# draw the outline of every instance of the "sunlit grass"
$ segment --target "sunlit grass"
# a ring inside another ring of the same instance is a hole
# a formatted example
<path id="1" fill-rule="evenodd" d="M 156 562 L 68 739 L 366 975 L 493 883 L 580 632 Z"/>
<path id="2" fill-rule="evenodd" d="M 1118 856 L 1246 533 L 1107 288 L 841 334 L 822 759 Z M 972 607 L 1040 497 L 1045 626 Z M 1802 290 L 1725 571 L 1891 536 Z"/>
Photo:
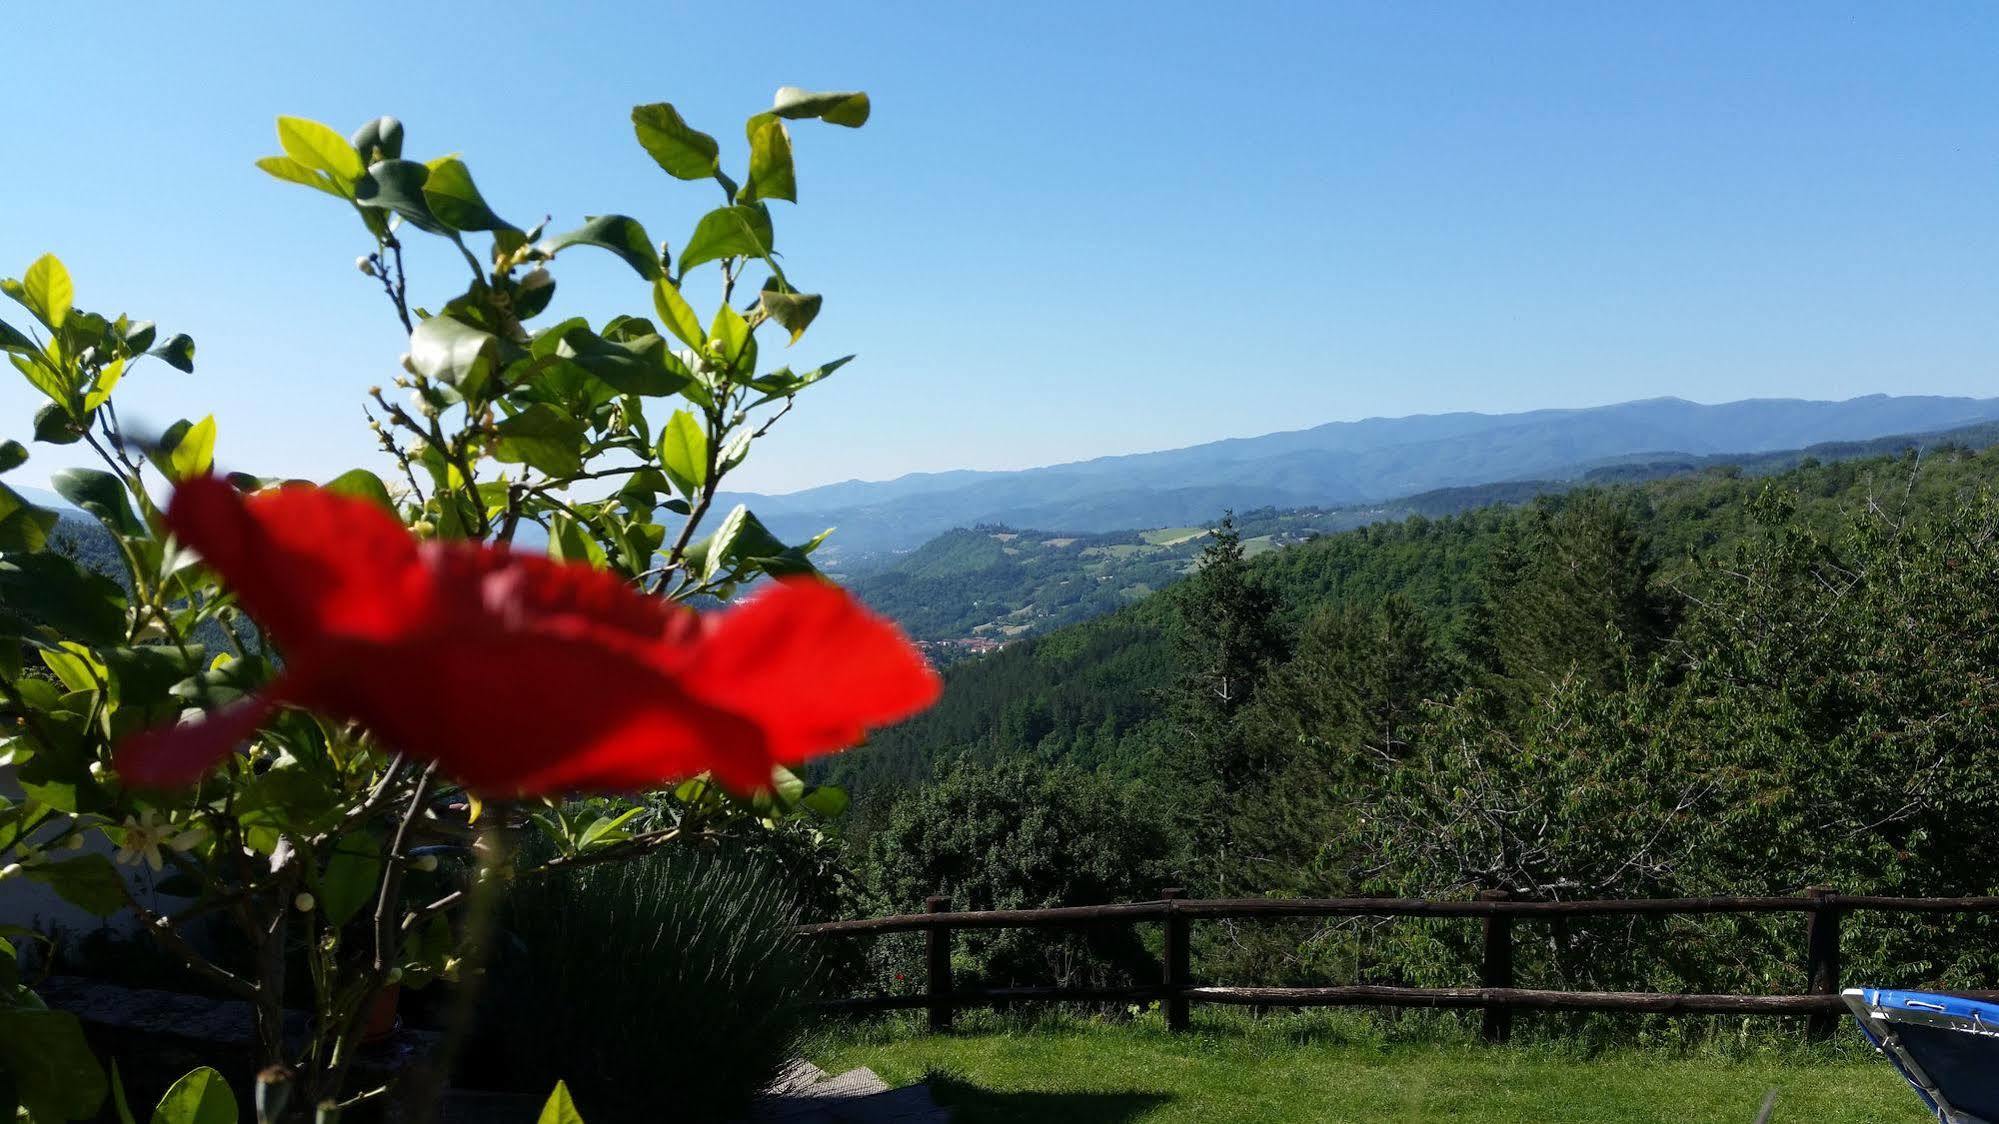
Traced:
<path id="1" fill-rule="evenodd" d="M 1853 1041 L 1811 1048 L 1777 1035 L 1687 1049 L 1582 1049 L 1559 1040 L 1495 1047 L 1469 1040 L 1459 1020 L 1403 1020 L 1392 1032 L 1369 1016 L 1336 1012 L 1256 1019 L 1230 1012 L 1197 1012 L 1194 1033 L 1172 1036 L 1153 1014 L 1127 1023 L 1062 1017 L 1029 1021 L 977 1014 L 961 1016 L 961 1030 L 930 1037 L 914 1022 L 830 1025 L 811 1041 L 807 1055 L 830 1071 L 868 1065 L 894 1086 L 928 1079 L 939 1101 L 953 1105 L 960 1122 L 1144 1121 L 1148 1124 L 1268 1121 L 1670 1122 L 1751 1124 L 1770 1089 L 1778 1091 L 1771 1122 L 1916 1124 L 1928 1118 L 1892 1068 Z"/>

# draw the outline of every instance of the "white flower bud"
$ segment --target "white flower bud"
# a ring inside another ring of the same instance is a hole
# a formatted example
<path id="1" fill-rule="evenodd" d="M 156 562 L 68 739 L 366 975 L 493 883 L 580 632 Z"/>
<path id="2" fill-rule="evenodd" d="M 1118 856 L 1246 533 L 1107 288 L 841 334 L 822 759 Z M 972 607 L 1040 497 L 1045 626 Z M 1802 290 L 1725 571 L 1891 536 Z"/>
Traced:
<path id="1" fill-rule="evenodd" d="M 300 912 L 310 912 L 315 908 L 316 900 L 310 892 L 301 892 L 294 897 L 294 907 Z"/>
<path id="2" fill-rule="evenodd" d="M 413 364 L 412 358 L 409 352 L 405 352 L 400 355 L 399 362 L 400 366 L 414 376 L 417 372 Z"/>
<path id="3" fill-rule="evenodd" d="M 525 292 L 538 290 L 554 283 L 552 277 L 546 269 L 538 267 L 524 276 L 519 283 L 519 288 Z"/>
<path id="4" fill-rule="evenodd" d="M 435 855 L 427 854 L 415 858 L 412 864 L 414 870 L 426 873 L 434 872 L 438 868 L 439 862 Z"/>
<path id="5" fill-rule="evenodd" d="M 105 764 L 101 761 L 93 761 L 90 765 L 88 771 L 93 778 L 101 780 L 105 775 L 107 770 Z"/>
<path id="6" fill-rule="evenodd" d="M 376 276 L 376 269 L 373 262 L 369 256 L 365 255 L 356 258 L 356 268 L 363 274 L 371 277 Z"/>

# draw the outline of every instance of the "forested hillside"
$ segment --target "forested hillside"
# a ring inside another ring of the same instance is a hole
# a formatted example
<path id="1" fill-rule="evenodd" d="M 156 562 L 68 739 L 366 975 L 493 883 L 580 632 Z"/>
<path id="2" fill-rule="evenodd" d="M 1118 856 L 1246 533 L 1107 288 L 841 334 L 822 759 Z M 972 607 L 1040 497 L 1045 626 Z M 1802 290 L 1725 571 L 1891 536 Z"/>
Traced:
<path id="1" fill-rule="evenodd" d="M 1200 525 L 1095 534 L 994 525 L 951 530 L 882 567 L 879 556 L 848 556 L 840 578 L 857 594 L 926 642 L 1005 641 L 1073 624 L 1129 604 L 1188 574 L 1203 547 Z M 1323 508 L 1237 510 L 1236 519 L 1247 552 L 1253 555 L 1334 532 L 1421 515 L 1435 518 L 1495 504 L 1525 503 L 1542 496 L 1594 485 L 1639 482 L 1713 469 L 1760 475 L 1782 472 L 1808 460 L 1833 461 L 1955 445 L 1978 449 L 1999 441 L 1999 424 L 1986 423 L 1933 434 L 1903 435 L 1760 453 L 1623 458 L 1568 479 L 1515 480 L 1434 490 L 1382 503 Z"/>
<path id="2" fill-rule="evenodd" d="M 1762 478 L 1730 466 L 1646 482 L 1545 495 L 1528 507 L 1489 506 L 1442 518 L 1412 517 L 1331 534 L 1250 560 L 1250 571 L 1276 594 L 1286 631 L 1294 636 L 1311 616 L 1346 607 L 1379 605 L 1392 596 L 1406 602 L 1454 656 L 1485 659 L 1494 641 L 1491 602 L 1502 568 L 1521 566 L 1524 544 L 1566 525 L 1561 513 L 1606 507 L 1619 513 L 1642 543 L 1640 559 L 1659 595 L 1677 603 L 1674 589 L 1698 567 L 1695 559 L 1724 557 L 1757 528 L 1755 500 L 1767 494 L 1796 496 L 1795 525 L 1824 531 L 1867 511 L 1924 511 L 1999 479 L 1999 454 L 1963 455 L 1940 452 L 1919 463 L 1913 456 L 1816 463 Z M 967 752 L 984 759 L 1019 756 L 1142 772 L 1165 735 L 1163 693 L 1174 683 L 1171 633 L 1184 592 L 1176 588 L 1098 619 L 1025 641 L 950 671 L 944 701 L 929 713 L 879 735 L 869 747 L 840 760 L 839 774 L 860 784 L 927 777 L 932 762 Z"/>
<path id="3" fill-rule="evenodd" d="M 1999 451 L 1959 449 L 1798 467 L 1763 479 L 1724 469 L 1338 533 L 1251 558 L 1232 527 L 1211 538 L 1194 576 L 1132 606 L 950 669 L 943 704 L 832 765 L 857 797 L 847 841 L 882 909 L 916 886 L 958 895 L 964 906 L 1069 904 L 1181 884 L 1203 894 L 1457 895 L 1490 888 L 1554 898 L 1793 893 L 1810 884 L 1910 895 L 1991 893 L 1999 859 L 1985 826 L 1999 792 Z M 1537 978 L 1637 990 L 1771 990 L 1797 986 L 1777 921 L 1726 920 L 1682 926 L 1575 925 L 1533 953 Z M 1237 982 L 1346 981 L 1458 983 L 1469 929 L 1409 923 L 1387 928 L 1333 924 L 1211 933 L 1204 961 Z M 1969 979 L 1999 945 L 1991 925 L 1854 919 L 1853 970 L 1908 984 Z M 1143 971 L 1142 963 L 1077 946 L 1069 979 Z M 1077 882 L 1067 855 L 1119 877 Z M 990 974 L 1026 981 L 996 944 Z"/>

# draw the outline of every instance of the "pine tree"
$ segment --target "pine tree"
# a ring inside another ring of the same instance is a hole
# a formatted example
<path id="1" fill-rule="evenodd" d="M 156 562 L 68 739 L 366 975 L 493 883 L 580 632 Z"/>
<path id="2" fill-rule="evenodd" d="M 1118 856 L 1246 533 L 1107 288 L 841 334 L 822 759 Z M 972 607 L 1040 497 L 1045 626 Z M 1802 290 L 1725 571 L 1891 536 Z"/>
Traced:
<path id="1" fill-rule="evenodd" d="M 1353 889 L 1350 872 L 1372 856 L 1351 855 L 1341 841 L 1353 838 L 1350 820 L 1411 750 L 1427 717 L 1424 704 L 1449 697 L 1460 679 L 1458 667 L 1436 646 L 1431 623 L 1405 599 L 1393 594 L 1375 607 L 1325 607 L 1307 623 L 1289 660 L 1274 672 L 1239 725 L 1262 769 L 1258 788 L 1237 802 L 1231 834 L 1236 842 L 1232 880 L 1255 893 L 1279 889 L 1336 895 Z"/>
<path id="2" fill-rule="evenodd" d="M 1239 723 L 1271 670 L 1283 657 L 1284 647 L 1274 594 L 1251 574 L 1233 516 L 1230 512 L 1213 531 L 1194 572 L 1179 592 L 1175 641 L 1180 673 L 1169 699 L 1177 743 L 1167 750 L 1168 774 L 1174 782 L 1175 802 L 1187 827 L 1199 879 L 1207 889 L 1219 888 L 1229 849 L 1229 824 L 1236 799 L 1254 783 L 1262 764 Z"/>
<path id="3" fill-rule="evenodd" d="M 1619 686 L 1625 668 L 1650 656 L 1671 629 L 1666 604 L 1653 583 L 1655 564 L 1628 501 L 1597 490 L 1571 495 L 1556 510 L 1540 509 L 1511 556 L 1503 561 L 1490 615 L 1494 652 L 1504 692 L 1518 699 L 1531 698 L 1571 674 L 1602 687 Z"/>

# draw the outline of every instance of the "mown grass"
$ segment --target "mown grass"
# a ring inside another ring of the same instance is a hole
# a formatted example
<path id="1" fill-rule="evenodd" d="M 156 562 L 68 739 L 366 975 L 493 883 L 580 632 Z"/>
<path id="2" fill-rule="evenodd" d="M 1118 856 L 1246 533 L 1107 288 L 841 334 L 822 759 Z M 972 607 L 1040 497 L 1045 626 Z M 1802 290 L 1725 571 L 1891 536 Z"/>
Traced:
<path id="1" fill-rule="evenodd" d="M 909 1021 L 827 1025 L 809 1042 L 808 1057 L 835 1073 L 865 1064 L 894 1086 L 927 1079 L 939 1101 L 952 1106 L 960 1124 L 1094 1122 L 1217 1124 L 1222 1121 L 1651 1122 L 1752 1124 L 1770 1089 L 1777 1092 L 1771 1124 L 1916 1124 L 1928 1118 L 1896 1073 L 1848 1034 L 1831 1046 L 1809 1047 L 1772 1034 L 1689 1047 L 1582 1049 L 1559 1040 L 1499 1047 L 1472 1041 L 1459 1020 L 1405 1020 L 1391 1028 L 1364 1014 L 1331 1012 L 1257 1019 L 1227 1012 L 1197 1013 L 1194 1033 L 1172 1036 L 1154 1015 L 1117 1022 L 1060 1015 L 1031 1021 L 986 1015 L 963 1015 L 959 1031 L 932 1037 Z"/>

